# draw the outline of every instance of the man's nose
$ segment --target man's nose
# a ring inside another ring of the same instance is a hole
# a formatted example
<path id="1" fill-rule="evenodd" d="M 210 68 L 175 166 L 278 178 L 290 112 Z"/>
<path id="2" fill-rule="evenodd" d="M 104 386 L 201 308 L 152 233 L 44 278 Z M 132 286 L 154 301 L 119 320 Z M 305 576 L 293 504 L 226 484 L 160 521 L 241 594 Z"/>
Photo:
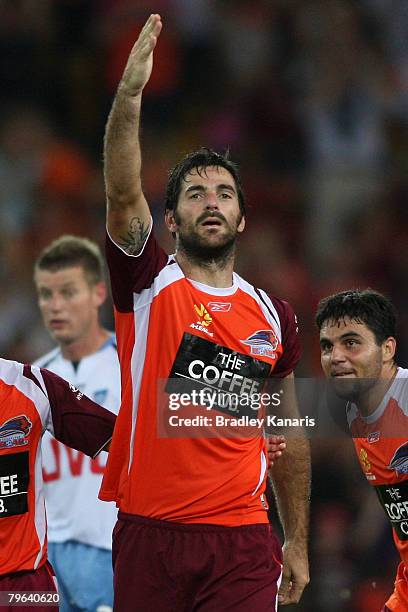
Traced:
<path id="1" fill-rule="evenodd" d="M 60 296 L 56 295 L 50 299 L 50 300 L 49 304 L 52 311 L 58 311 L 61 309 L 62 305 L 62 299 Z"/>
<path id="2" fill-rule="evenodd" d="M 344 361 L 345 361 L 345 356 L 341 346 L 338 346 L 334 345 L 332 349 L 331 355 L 331 359 L 332 363 L 340 363 Z"/>
<path id="3" fill-rule="evenodd" d="M 211 210 L 213 210 L 218 209 L 218 203 L 217 196 L 215 192 L 208 192 L 206 195 L 206 209 Z"/>

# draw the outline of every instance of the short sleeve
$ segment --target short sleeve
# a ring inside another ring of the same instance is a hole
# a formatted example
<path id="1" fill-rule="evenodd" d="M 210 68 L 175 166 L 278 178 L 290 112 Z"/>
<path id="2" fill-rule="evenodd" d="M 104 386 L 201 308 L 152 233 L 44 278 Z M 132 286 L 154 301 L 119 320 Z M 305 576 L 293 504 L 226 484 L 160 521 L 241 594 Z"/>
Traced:
<path id="1" fill-rule="evenodd" d="M 116 418 L 114 414 L 94 402 L 71 384 L 46 369 L 41 369 L 41 373 L 50 405 L 51 413 L 51 422 L 48 428 L 55 438 L 72 448 L 79 450 L 93 458 L 111 439 Z"/>
<path id="2" fill-rule="evenodd" d="M 106 238 L 106 255 L 110 276 L 113 301 L 116 309 L 120 312 L 131 312 L 133 309 L 133 293 L 139 293 L 144 289 L 150 287 L 154 279 L 160 271 L 168 262 L 168 256 L 164 250 L 160 247 L 154 235 L 153 226 L 149 235 L 139 255 L 129 255 L 114 242 L 107 232 Z"/>
<path id="3" fill-rule="evenodd" d="M 272 377 L 276 377 L 283 378 L 289 375 L 294 370 L 300 359 L 301 355 L 301 348 L 299 339 L 297 318 L 290 304 L 283 300 L 277 298 L 273 298 L 273 303 L 278 313 L 281 325 L 281 329 L 283 353 L 272 373 Z"/>

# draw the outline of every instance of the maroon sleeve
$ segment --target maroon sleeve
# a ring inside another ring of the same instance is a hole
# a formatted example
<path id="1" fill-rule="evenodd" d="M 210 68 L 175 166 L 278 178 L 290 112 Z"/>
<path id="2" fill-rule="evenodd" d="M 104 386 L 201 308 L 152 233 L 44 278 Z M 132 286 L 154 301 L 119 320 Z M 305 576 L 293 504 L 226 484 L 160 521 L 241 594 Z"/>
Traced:
<path id="1" fill-rule="evenodd" d="M 272 373 L 272 377 L 278 377 L 283 378 L 289 375 L 294 369 L 300 360 L 301 354 L 301 350 L 298 332 L 297 318 L 291 306 L 288 302 L 273 297 L 271 299 L 280 319 L 282 339 L 283 353 Z"/>
<path id="2" fill-rule="evenodd" d="M 133 293 L 139 293 L 144 289 L 150 287 L 154 279 L 163 267 L 167 264 L 168 256 L 165 252 L 158 244 L 152 228 L 149 236 L 145 244 L 141 253 L 137 256 L 128 255 L 119 247 L 114 243 L 108 234 L 106 236 L 106 255 L 110 276 L 113 301 L 117 310 L 121 312 L 131 312 L 133 309 Z"/>
<path id="3" fill-rule="evenodd" d="M 57 375 L 45 369 L 40 369 L 43 378 L 50 405 L 53 428 L 52 432 L 55 438 L 70 447 L 83 452 L 93 458 L 111 439 L 116 418 L 114 414 L 94 402 L 69 383 Z M 24 367 L 24 374 L 32 380 L 43 390 L 39 381 L 29 365 Z"/>

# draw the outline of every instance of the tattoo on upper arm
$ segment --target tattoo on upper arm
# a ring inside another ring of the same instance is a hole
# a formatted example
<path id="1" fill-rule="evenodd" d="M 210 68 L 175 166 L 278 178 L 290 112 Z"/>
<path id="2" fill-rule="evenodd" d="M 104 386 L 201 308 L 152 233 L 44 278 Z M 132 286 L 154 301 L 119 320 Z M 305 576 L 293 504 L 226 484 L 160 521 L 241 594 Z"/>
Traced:
<path id="1" fill-rule="evenodd" d="M 119 237 L 118 245 L 130 255 L 138 255 L 142 249 L 147 239 L 149 233 L 150 223 L 146 225 L 139 217 L 134 217 L 130 220 L 127 235 Z"/>

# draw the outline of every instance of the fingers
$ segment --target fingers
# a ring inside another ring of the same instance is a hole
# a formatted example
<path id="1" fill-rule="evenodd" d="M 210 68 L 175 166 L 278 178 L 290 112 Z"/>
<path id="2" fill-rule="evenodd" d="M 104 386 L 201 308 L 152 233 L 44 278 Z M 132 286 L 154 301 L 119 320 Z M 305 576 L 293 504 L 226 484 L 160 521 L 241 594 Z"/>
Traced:
<path id="1" fill-rule="evenodd" d="M 157 14 L 151 14 L 140 33 L 138 38 L 133 46 L 126 64 L 118 90 L 121 94 L 134 97 L 140 95 L 150 78 L 153 66 L 153 51 L 155 47 L 162 28 L 161 16 Z"/>
<path id="2" fill-rule="evenodd" d="M 282 579 L 281 586 L 279 590 L 278 599 L 280 605 L 286 605 L 299 602 L 301 598 L 304 589 L 307 583 L 301 585 L 295 582 L 291 582 L 290 578 L 285 579 L 287 580 Z"/>
<path id="3" fill-rule="evenodd" d="M 279 451 L 284 451 L 286 447 L 286 444 L 284 436 L 271 436 L 267 438 L 266 442 L 266 446 L 268 454 L 273 453 Z"/>
<path id="4" fill-rule="evenodd" d="M 148 19 L 145 24 L 139 36 L 138 41 L 143 42 L 147 41 L 153 37 L 157 38 L 162 28 L 162 24 L 160 15 L 156 14 L 152 14 Z"/>
<path id="5" fill-rule="evenodd" d="M 270 435 L 272 436 L 268 436 L 267 441 L 268 444 L 273 445 L 279 445 L 283 443 L 284 445 L 285 441 L 285 437 L 282 435 Z"/>
<path id="6" fill-rule="evenodd" d="M 145 24 L 142 29 L 139 36 L 139 39 L 149 35 L 149 34 L 153 32 L 157 29 L 159 22 L 160 24 L 160 29 L 161 27 L 161 18 L 159 14 L 151 14 L 145 23 Z"/>
<path id="7" fill-rule="evenodd" d="M 279 589 L 278 598 L 279 603 L 284 605 L 289 603 L 289 599 L 291 587 L 291 576 L 292 576 L 291 572 L 286 568 L 284 563 L 283 567 L 281 584 Z"/>
<path id="8" fill-rule="evenodd" d="M 285 440 L 285 436 L 281 435 L 277 435 L 275 434 L 270 436 L 269 435 L 269 439 L 273 442 L 279 443 L 280 442 L 284 442 Z"/>
<path id="9" fill-rule="evenodd" d="M 154 48 L 157 42 L 157 40 L 162 28 L 162 23 L 160 15 L 154 14 L 149 17 L 139 35 L 130 53 L 130 57 L 132 57 L 136 54 L 142 59 L 146 58 Z"/>
<path id="10" fill-rule="evenodd" d="M 285 605 L 294 603 L 298 603 L 306 586 L 309 582 L 309 577 L 307 555 L 306 557 L 301 553 L 301 549 L 296 548 L 291 551 L 284 548 L 283 554 L 284 562 L 283 560 L 282 580 L 279 591 L 278 600 L 281 605 Z"/>
<path id="11" fill-rule="evenodd" d="M 285 438 L 281 435 L 271 435 L 266 440 L 266 446 L 268 461 L 268 467 L 269 469 L 273 467 L 274 463 L 282 454 L 286 448 Z"/>
<path id="12" fill-rule="evenodd" d="M 282 451 L 286 449 L 286 444 L 287 443 L 283 442 L 279 444 L 270 444 L 268 448 L 268 452 L 270 453 L 272 452 Z"/>
<path id="13" fill-rule="evenodd" d="M 300 601 L 304 588 L 307 585 L 302 585 L 296 583 L 296 582 L 291 584 L 291 587 L 289 595 L 289 599 L 288 603 L 297 603 Z"/>

